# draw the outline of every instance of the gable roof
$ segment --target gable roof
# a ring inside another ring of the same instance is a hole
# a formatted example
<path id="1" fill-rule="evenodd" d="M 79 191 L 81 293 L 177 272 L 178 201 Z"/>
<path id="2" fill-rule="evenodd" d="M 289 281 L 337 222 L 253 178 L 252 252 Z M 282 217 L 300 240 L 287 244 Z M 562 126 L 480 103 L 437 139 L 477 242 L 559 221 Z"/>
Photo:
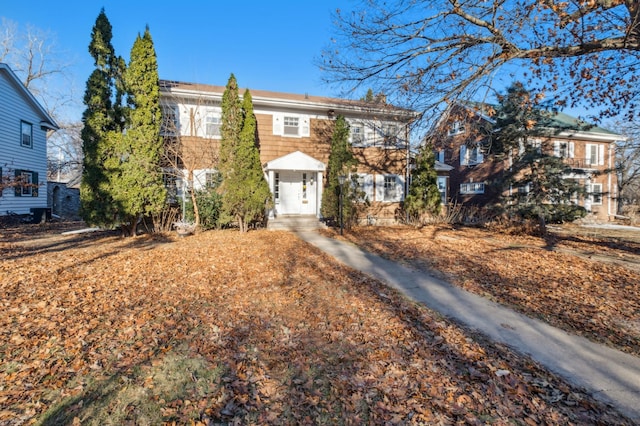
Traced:
<path id="1" fill-rule="evenodd" d="M 50 130 L 58 130 L 59 126 L 56 122 L 42 106 L 28 89 L 23 84 L 10 67 L 5 63 L 0 63 L 0 74 L 5 75 L 7 79 L 22 96 L 25 100 L 41 117 L 40 125 L 43 129 Z"/>
<path id="2" fill-rule="evenodd" d="M 617 141 L 625 139 L 625 137 L 612 131 L 584 121 L 565 113 L 558 111 L 543 110 L 542 120 L 534 125 L 534 131 L 542 135 L 552 137 L 550 136 L 569 138 L 591 139 L 605 141 Z M 458 103 L 459 106 L 471 111 L 483 119 L 495 124 L 495 120 L 493 116 L 499 105 L 487 103 L 468 101 Z"/>
<path id="3" fill-rule="evenodd" d="M 336 114 L 349 114 L 366 112 L 370 114 L 377 114 L 394 117 L 401 120 L 411 121 L 419 115 L 414 111 L 382 102 L 369 102 L 317 96 L 260 90 L 249 89 L 251 94 L 254 105 L 268 106 L 282 108 L 299 108 L 326 113 L 331 110 Z M 160 80 L 161 92 L 169 92 L 179 96 L 192 97 L 200 96 L 214 100 L 220 100 L 226 88 L 225 86 L 221 86 L 166 80 Z M 244 89 L 238 91 L 243 94 Z"/>

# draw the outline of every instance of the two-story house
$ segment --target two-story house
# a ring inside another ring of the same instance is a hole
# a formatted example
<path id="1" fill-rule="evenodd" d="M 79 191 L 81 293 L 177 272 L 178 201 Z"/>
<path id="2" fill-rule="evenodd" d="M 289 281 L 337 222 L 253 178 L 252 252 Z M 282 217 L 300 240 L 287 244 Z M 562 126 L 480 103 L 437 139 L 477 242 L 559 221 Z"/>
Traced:
<path id="1" fill-rule="evenodd" d="M 498 202 L 501 196 L 506 195 L 498 182 L 505 171 L 510 167 L 509 159 L 498 160 L 489 154 L 492 141 L 495 107 L 487 104 L 467 103 L 452 106 L 429 134 L 436 151 L 436 160 L 452 166 L 446 190 L 446 198 L 460 205 L 484 206 Z M 532 132 L 535 136 L 529 140 L 545 153 L 563 158 L 570 170 L 565 177 L 577 180 L 585 189 L 585 196 L 575 196 L 570 202 L 583 206 L 598 220 L 611 220 L 616 213 L 617 179 L 615 171 L 615 143 L 624 137 L 618 134 L 594 125 L 589 125 L 562 112 L 553 112 L 546 116 L 544 122 L 536 123 Z M 507 192 L 526 191 L 526 188 L 509 188 Z"/>
<path id="2" fill-rule="evenodd" d="M 353 152 L 358 161 L 356 173 L 369 205 L 365 217 L 374 218 L 379 222 L 393 221 L 398 208 L 405 195 L 408 169 L 410 123 L 416 117 L 412 111 L 395 107 L 383 102 L 368 102 L 255 90 L 250 90 L 256 118 L 261 163 L 275 202 L 275 208 L 269 213 L 271 217 L 286 215 L 312 215 L 319 218 L 334 122 L 338 115 L 344 116 L 350 125 L 350 141 Z M 163 132 L 170 153 L 172 143 L 180 147 L 175 152 L 183 177 L 177 181 L 178 193 L 183 186 L 197 189 L 206 185 L 214 178 L 220 139 L 221 102 L 225 87 L 161 80 L 161 99 L 164 117 Z"/>
<path id="3" fill-rule="evenodd" d="M 0 216 L 11 214 L 24 215 L 40 210 L 40 215 L 47 206 L 46 175 L 47 166 L 46 143 L 48 132 L 57 130 L 58 126 L 54 120 L 19 79 L 7 64 L 0 63 L 0 211 Z"/>

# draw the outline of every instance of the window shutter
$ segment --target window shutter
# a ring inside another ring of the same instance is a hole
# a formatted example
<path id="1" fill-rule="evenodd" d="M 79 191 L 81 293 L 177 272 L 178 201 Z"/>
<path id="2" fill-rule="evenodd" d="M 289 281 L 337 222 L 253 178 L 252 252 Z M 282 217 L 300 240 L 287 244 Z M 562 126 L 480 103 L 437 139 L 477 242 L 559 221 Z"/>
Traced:
<path id="1" fill-rule="evenodd" d="M 599 165 L 604 165 L 604 148 L 605 148 L 604 144 L 599 144 L 599 148 L 598 157 Z"/>
<path id="2" fill-rule="evenodd" d="M 556 157 L 560 157 L 560 142 L 558 141 L 554 141 L 554 148 L 553 155 Z"/>
<path id="3" fill-rule="evenodd" d="M 273 134 L 282 136 L 284 131 L 284 123 L 283 125 L 284 118 L 282 114 L 277 114 L 277 113 L 273 115 Z"/>
<path id="4" fill-rule="evenodd" d="M 463 165 L 467 165 L 468 163 L 467 153 L 467 149 L 466 145 L 461 145 L 460 148 L 460 164 Z"/>
<path id="5" fill-rule="evenodd" d="M 586 144 L 586 148 L 585 161 L 587 165 L 590 165 L 591 163 L 591 155 L 592 145 L 590 144 Z"/>
<path id="6" fill-rule="evenodd" d="M 574 158 L 574 151 L 575 147 L 574 146 L 574 142 L 569 142 L 569 146 L 568 144 L 569 150 L 569 158 Z"/>
<path id="7" fill-rule="evenodd" d="M 364 181 L 364 187 L 361 189 L 365 192 L 365 196 L 368 201 L 373 201 L 374 197 L 374 176 L 371 174 L 366 174 L 362 176 Z"/>
<path id="8" fill-rule="evenodd" d="M 304 116 L 300 118 L 301 134 L 302 137 L 309 137 L 310 135 L 310 117 L 306 116 Z"/>
<path id="9" fill-rule="evenodd" d="M 38 173 L 36 172 L 32 172 L 32 183 L 33 185 L 31 193 L 32 197 L 38 197 L 38 192 L 39 184 Z"/>
<path id="10" fill-rule="evenodd" d="M 14 183 L 15 187 L 14 185 L 15 196 L 17 197 L 21 197 L 22 195 L 22 190 L 20 185 L 17 185 L 18 180 L 21 178 L 22 170 L 18 169 L 15 170 Z"/>
<path id="11" fill-rule="evenodd" d="M 400 202 L 404 200 L 404 177 L 400 175 L 396 175 L 396 199 L 393 201 Z"/>
<path id="12" fill-rule="evenodd" d="M 384 201 L 384 175 L 379 174 L 375 174 L 375 201 Z"/>

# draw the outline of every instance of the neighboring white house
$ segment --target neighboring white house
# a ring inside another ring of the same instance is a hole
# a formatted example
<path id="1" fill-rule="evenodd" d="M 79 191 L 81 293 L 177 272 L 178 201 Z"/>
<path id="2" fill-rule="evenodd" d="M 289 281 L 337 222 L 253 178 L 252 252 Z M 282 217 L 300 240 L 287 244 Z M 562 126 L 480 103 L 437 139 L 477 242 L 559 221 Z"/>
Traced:
<path id="1" fill-rule="evenodd" d="M 30 214 L 34 208 L 47 208 L 46 176 L 47 164 L 46 144 L 47 132 L 58 130 L 58 125 L 15 74 L 7 64 L 0 63 L 0 175 L 2 179 L 0 198 L 0 216 L 11 214 Z"/>

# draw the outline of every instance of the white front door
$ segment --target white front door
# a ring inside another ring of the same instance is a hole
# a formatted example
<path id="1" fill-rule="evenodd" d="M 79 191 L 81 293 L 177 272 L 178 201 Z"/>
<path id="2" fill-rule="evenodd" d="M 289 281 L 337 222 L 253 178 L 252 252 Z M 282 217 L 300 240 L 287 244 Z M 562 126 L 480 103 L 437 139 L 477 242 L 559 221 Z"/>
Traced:
<path id="1" fill-rule="evenodd" d="M 278 213 L 283 215 L 290 214 L 316 214 L 316 189 L 315 172 L 283 171 L 279 173 L 279 204 L 277 208 Z"/>

